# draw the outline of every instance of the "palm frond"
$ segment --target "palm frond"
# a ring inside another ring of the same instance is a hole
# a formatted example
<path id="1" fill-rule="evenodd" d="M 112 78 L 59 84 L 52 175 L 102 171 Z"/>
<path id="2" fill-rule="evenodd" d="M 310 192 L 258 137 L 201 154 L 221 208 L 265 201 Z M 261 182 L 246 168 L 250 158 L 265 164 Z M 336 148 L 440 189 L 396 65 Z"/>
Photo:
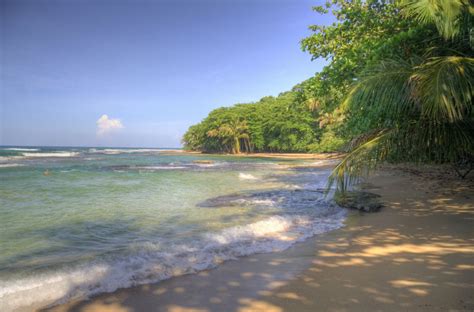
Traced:
<path id="1" fill-rule="evenodd" d="M 310 111 L 314 111 L 318 110 L 321 106 L 321 102 L 315 98 L 310 98 L 305 101 L 304 100 L 304 105 L 306 105 Z"/>
<path id="2" fill-rule="evenodd" d="M 420 59 L 414 58 L 407 61 L 400 59 L 395 59 L 383 61 L 378 65 L 366 71 L 356 83 L 349 93 L 342 104 L 344 110 L 354 111 L 363 110 L 367 113 L 376 115 L 386 118 L 408 113 L 416 109 L 413 102 L 414 87 L 410 78 L 413 74 L 414 64 L 418 63 Z"/>
<path id="3" fill-rule="evenodd" d="M 463 158 L 474 156 L 474 121 L 446 122 L 439 122 L 427 119 L 402 121 L 394 127 L 389 129 L 377 129 L 360 136 L 353 140 L 350 147 L 351 150 L 335 168 L 329 178 L 328 189 L 336 183 L 338 191 L 344 192 L 352 185 L 368 174 L 384 161 L 389 160 L 395 163 L 404 161 L 419 163 L 423 162 L 430 163 L 442 163 L 447 162 L 454 163 Z"/>
<path id="4" fill-rule="evenodd" d="M 413 18 L 423 24 L 433 23 L 436 27 L 441 35 L 446 39 L 453 39 L 461 33 L 463 24 L 463 15 L 469 14 L 472 7 L 469 0 L 400 0 L 403 9 L 403 13 L 409 18 Z"/>
<path id="5" fill-rule="evenodd" d="M 436 57 L 428 59 L 428 61 L 417 67 L 415 73 L 410 78 L 417 82 L 421 103 L 422 101 L 422 117 L 428 118 L 439 121 L 444 120 L 448 120 L 452 122 L 463 119 L 465 116 L 469 115 L 472 108 L 472 99 L 474 91 L 474 58 L 458 56 L 450 56 L 448 57 Z"/>
<path id="6" fill-rule="evenodd" d="M 348 153 L 334 169 L 331 174 L 328 181 L 328 191 L 336 182 L 338 191 L 345 192 L 353 184 L 359 181 L 361 177 L 367 174 L 376 167 L 378 163 L 384 159 L 387 155 L 387 147 L 385 143 L 393 130 L 389 129 L 378 129 L 359 137 L 353 141 L 354 148 Z"/>

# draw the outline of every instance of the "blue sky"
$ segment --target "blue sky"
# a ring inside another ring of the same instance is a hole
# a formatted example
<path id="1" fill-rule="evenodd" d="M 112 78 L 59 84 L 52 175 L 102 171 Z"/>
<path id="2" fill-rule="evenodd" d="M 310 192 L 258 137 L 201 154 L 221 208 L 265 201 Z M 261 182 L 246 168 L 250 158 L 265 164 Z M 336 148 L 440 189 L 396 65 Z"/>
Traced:
<path id="1" fill-rule="evenodd" d="M 330 24 L 330 20 L 312 11 L 311 7 L 323 1 L 289 0 L 202 0 L 136 1 L 110 0 L 82 0 L 44 1 L 0 0 L 1 71 L 0 82 L 0 145 L 18 145 L 176 147 L 180 145 L 180 138 L 189 126 L 200 121 L 214 108 L 245 102 L 255 101 L 266 95 L 275 95 L 314 75 L 324 64 L 323 60 L 311 61 L 310 55 L 300 50 L 299 41 L 310 33 L 307 28 L 310 24 Z"/>

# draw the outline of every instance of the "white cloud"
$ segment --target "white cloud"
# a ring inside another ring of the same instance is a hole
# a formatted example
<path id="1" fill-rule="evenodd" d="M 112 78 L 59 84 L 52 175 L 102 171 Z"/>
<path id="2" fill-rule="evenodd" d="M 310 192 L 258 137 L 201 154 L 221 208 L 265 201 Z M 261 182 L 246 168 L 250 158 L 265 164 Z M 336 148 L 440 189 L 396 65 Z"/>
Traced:
<path id="1" fill-rule="evenodd" d="M 104 114 L 96 121 L 97 127 L 97 135 L 100 136 L 104 135 L 113 131 L 116 130 L 124 128 L 123 124 L 122 123 L 119 119 L 113 119 L 109 118 L 106 114 Z"/>

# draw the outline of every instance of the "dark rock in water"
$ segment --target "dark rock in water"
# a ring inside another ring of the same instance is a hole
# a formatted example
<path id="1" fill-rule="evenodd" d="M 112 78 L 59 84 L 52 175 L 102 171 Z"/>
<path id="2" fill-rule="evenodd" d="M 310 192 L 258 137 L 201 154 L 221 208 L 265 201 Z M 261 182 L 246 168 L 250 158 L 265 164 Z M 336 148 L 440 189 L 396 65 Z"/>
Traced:
<path id="1" fill-rule="evenodd" d="M 337 194 L 333 197 L 338 205 L 345 208 L 356 209 L 360 211 L 367 212 L 378 212 L 383 205 L 380 199 L 380 195 L 362 191 L 350 191 L 352 192 L 340 193 Z"/>

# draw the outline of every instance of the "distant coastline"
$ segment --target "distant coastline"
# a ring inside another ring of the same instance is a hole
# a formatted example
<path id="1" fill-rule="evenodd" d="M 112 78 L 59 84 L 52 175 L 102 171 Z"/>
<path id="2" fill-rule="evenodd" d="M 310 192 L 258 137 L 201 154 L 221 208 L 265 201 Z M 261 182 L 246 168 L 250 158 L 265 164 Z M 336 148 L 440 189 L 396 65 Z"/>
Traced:
<path id="1" fill-rule="evenodd" d="M 323 160 L 341 159 L 344 154 L 335 152 L 331 153 L 274 153 L 266 152 L 244 153 L 235 154 L 227 153 L 206 153 L 198 151 L 189 151 L 181 149 L 172 149 L 161 152 L 161 154 L 178 154 L 178 153 L 182 155 L 187 154 L 192 155 L 215 156 L 221 156 L 244 157 L 269 158 L 273 158 L 296 159 L 312 159 Z"/>

